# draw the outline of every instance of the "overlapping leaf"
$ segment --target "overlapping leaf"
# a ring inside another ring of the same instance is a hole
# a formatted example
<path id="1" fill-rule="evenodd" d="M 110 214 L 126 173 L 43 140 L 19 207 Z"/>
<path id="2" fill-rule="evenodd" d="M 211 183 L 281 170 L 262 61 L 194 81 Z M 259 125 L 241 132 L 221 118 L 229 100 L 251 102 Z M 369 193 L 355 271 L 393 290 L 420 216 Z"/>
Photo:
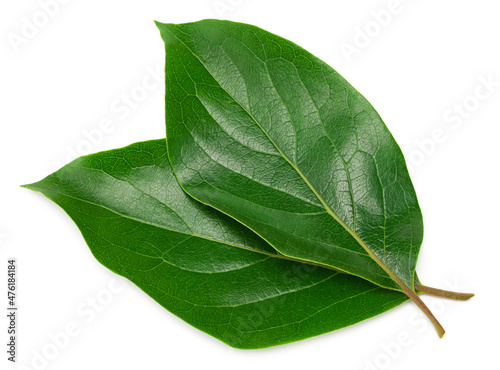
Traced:
<path id="1" fill-rule="evenodd" d="M 185 191 L 196 199 L 233 217 L 260 235 L 282 254 L 303 260 L 321 263 L 364 278 L 386 288 L 403 290 L 416 300 L 413 283 L 417 258 L 423 235 L 422 217 L 414 190 L 400 149 L 377 113 L 365 98 L 328 65 L 293 43 L 254 26 L 226 21 L 206 20 L 187 24 L 157 24 L 166 46 L 166 117 L 168 154 L 177 178 Z"/>
<path id="2" fill-rule="evenodd" d="M 211 208 L 197 202 L 185 194 L 177 183 L 167 159 L 164 139 L 134 144 L 126 148 L 104 152 L 80 158 L 39 182 L 25 187 L 40 192 L 63 208 L 78 226 L 96 259 L 109 269 L 129 279 L 165 308 L 192 325 L 232 346 L 240 348 L 260 348 L 296 341 L 351 325 L 397 306 L 408 298 L 401 293 L 381 288 L 360 278 L 314 265 L 297 262 L 276 253 L 274 249 L 241 224 Z"/>

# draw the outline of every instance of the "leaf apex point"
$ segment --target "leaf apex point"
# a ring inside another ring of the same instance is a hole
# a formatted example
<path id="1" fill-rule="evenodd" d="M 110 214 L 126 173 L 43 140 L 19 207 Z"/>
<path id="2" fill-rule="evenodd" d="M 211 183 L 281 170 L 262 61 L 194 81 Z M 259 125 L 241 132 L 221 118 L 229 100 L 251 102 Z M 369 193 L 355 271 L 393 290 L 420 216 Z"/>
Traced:
<path id="1" fill-rule="evenodd" d="M 42 179 L 41 181 L 35 182 L 33 183 L 20 185 L 20 187 L 26 189 L 36 192 L 42 192 L 41 189 L 39 185 L 44 181 Z"/>

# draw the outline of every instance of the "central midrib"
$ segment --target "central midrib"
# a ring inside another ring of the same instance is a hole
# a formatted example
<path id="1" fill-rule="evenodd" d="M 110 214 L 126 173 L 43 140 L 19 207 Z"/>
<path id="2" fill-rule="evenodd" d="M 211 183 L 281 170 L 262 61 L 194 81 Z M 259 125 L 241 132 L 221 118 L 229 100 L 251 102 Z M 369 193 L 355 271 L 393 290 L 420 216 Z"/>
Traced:
<path id="1" fill-rule="evenodd" d="M 274 254 L 255 249 L 223 240 L 218 240 L 210 237 L 197 234 L 193 232 L 189 233 L 184 231 L 175 230 L 167 227 L 166 226 L 153 223 L 128 215 L 119 212 L 102 204 L 95 203 L 85 199 L 75 197 L 58 190 L 58 193 L 63 196 L 92 205 L 92 206 L 99 207 L 115 214 L 118 216 L 147 225 L 166 230 L 172 232 L 186 235 L 206 240 L 220 244 L 222 244 L 248 251 L 264 255 L 272 258 L 276 258 L 309 265 L 317 266 L 323 268 L 325 268 L 337 272 L 346 273 L 331 266 L 319 264 L 314 262 L 301 260 L 278 253 Z M 152 258 L 156 256 L 148 256 Z"/>

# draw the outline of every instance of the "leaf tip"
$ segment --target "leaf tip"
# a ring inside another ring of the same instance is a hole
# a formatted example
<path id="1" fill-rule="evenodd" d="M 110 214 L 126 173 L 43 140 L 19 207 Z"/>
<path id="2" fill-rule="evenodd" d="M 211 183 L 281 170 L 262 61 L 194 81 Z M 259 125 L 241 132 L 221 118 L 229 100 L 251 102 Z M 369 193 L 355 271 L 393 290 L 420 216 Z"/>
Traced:
<path id="1" fill-rule="evenodd" d="M 175 27 L 177 25 L 173 23 L 165 23 L 155 20 L 154 19 L 155 24 L 160 31 L 161 31 L 165 29 L 171 29 Z"/>
<path id="2" fill-rule="evenodd" d="M 28 184 L 18 185 L 22 188 L 24 188 L 30 190 L 34 190 L 34 185 L 37 183 L 32 183 L 34 184 Z"/>
<path id="3" fill-rule="evenodd" d="M 40 180 L 42 181 L 34 182 L 36 183 L 26 184 L 20 185 L 21 188 L 27 189 L 35 192 L 44 193 L 43 190 L 45 189 L 43 185 L 44 181 L 45 180 Z"/>

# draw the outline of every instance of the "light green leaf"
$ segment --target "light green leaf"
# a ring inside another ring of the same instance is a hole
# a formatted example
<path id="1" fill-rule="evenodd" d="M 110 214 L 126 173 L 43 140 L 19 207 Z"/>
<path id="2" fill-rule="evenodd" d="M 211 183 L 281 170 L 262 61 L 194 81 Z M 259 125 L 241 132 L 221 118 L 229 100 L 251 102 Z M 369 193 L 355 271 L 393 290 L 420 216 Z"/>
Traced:
<path id="1" fill-rule="evenodd" d="M 274 249 L 241 224 L 211 208 L 198 203 L 183 192 L 173 174 L 167 158 L 164 139 L 133 144 L 125 148 L 81 157 L 43 180 L 25 187 L 42 193 L 61 207 L 75 222 L 97 260 L 112 271 L 129 279 L 165 308 L 188 323 L 234 347 L 247 349 L 268 347 L 304 339 L 351 325 L 386 311 L 406 301 L 407 297 L 399 292 L 385 289 L 357 277 L 315 265 L 300 263 L 278 254 Z"/>

